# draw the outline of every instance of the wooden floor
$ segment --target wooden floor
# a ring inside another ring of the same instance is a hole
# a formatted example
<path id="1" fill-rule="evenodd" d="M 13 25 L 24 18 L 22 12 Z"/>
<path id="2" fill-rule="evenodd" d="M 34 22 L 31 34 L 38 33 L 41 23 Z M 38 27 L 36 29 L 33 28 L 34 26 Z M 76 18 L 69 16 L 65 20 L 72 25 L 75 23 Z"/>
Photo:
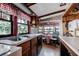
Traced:
<path id="1" fill-rule="evenodd" d="M 60 48 L 58 47 L 56 47 L 52 45 L 53 46 L 44 44 L 43 45 L 42 49 L 39 55 L 40 56 L 60 56 Z"/>

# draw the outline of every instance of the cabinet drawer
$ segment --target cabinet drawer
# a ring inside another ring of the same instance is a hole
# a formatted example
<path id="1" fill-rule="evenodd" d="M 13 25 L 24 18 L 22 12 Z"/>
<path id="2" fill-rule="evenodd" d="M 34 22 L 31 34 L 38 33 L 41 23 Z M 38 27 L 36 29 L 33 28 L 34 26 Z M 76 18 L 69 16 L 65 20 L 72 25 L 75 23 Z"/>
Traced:
<path id="1" fill-rule="evenodd" d="M 32 49 L 32 56 L 36 56 L 37 54 L 36 46 L 35 45 Z"/>

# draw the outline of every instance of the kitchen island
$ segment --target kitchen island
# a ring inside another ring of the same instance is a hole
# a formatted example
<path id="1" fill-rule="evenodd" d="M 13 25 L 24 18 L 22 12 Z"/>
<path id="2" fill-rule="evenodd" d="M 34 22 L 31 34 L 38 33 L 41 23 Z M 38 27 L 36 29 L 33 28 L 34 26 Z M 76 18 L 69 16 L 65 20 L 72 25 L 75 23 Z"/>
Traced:
<path id="1" fill-rule="evenodd" d="M 61 56 L 79 56 L 79 37 L 68 37 L 60 36 L 61 41 L 60 39 L 61 49 Z"/>

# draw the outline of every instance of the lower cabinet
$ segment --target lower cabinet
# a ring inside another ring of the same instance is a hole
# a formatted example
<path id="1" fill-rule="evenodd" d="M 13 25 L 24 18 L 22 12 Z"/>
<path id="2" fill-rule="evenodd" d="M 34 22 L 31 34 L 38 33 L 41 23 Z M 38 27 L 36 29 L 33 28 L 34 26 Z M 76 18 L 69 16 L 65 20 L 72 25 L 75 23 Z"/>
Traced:
<path id="1" fill-rule="evenodd" d="M 59 43 L 61 44 L 61 56 L 77 56 L 77 54 L 69 47 L 63 42 Z"/>
<path id="2" fill-rule="evenodd" d="M 41 35 L 37 37 L 37 54 L 38 56 L 42 48 L 42 36 Z"/>
<path id="3" fill-rule="evenodd" d="M 25 56 L 37 56 L 39 53 L 42 47 L 42 41 L 41 40 L 43 39 L 39 38 L 36 37 L 32 39 L 23 43 L 17 46 L 23 47 L 22 48 L 22 55 Z"/>
<path id="4" fill-rule="evenodd" d="M 70 56 L 70 54 L 65 46 L 61 43 L 61 47 L 60 51 L 61 49 L 60 54 L 62 56 Z"/>
<path id="5" fill-rule="evenodd" d="M 25 56 L 30 56 L 31 54 L 30 43 L 30 41 L 26 41 L 28 42 L 25 42 L 19 45 L 21 48 L 22 46 L 22 55 Z"/>
<path id="6" fill-rule="evenodd" d="M 31 40 L 31 50 L 32 56 L 36 56 L 37 54 L 37 38 L 35 38 Z"/>
<path id="7" fill-rule="evenodd" d="M 36 56 L 37 55 L 36 46 L 33 46 L 32 51 L 32 56 Z"/>

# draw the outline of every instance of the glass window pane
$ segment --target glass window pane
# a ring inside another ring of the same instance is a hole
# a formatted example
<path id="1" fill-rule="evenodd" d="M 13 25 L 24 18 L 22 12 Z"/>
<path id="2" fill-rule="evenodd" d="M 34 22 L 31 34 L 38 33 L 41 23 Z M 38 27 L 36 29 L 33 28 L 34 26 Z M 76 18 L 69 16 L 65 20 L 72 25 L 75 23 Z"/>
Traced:
<path id="1" fill-rule="evenodd" d="M 10 20 L 10 15 L 3 13 L 2 14 L 2 18 L 8 20 Z"/>
<path id="2" fill-rule="evenodd" d="M 24 23 L 27 24 L 27 20 L 24 19 Z"/>
<path id="3" fill-rule="evenodd" d="M 18 25 L 18 33 L 27 33 L 28 31 L 28 26 L 27 25 L 19 24 Z"/>
<path id="4" fill-rule="evenodd" d="M 1 10 L 0 12 L 0 19 L 1 17 Z"/>
<path id="5" fill-rule="evenodd" d="M 48 26 L 44 27 L 44 33 L 47 34 L 47 33 L 52 35 L 54 30 L 53 31 L 53 27 L 51 26 Z"/>
<path id="6" fill-rule="evenodd" d="M 18 18 L 18 21 L 16 22 L 20 23 L 27 24 L 27 20 L 25 19 Z"/>
<path id="7" fill-rule="evenodd" d="M 39 30 L 39 32 L 43 32 L 43 30 Z"/>
<path id="8" fill-rule="evenodd" d="M 21 21 L 19 17 L 17 21 L 19 23 L 21 23 Z"/>
<path id="9" fill-rule="evenodd" d="M 44 27 L 45 30 L 49 29 L 49 27 Z"/>
<path id="10" fill-rule="evenodd" d="M 39 29 L 43 29 L 43 27 L 39 27 Z"/>
<path id="11" fill-rule="evenodd" d="M 2 21 L 0 19 L 0 35 L 12 34 L 11 33 L 11 23 L 10 22 Z"/>

